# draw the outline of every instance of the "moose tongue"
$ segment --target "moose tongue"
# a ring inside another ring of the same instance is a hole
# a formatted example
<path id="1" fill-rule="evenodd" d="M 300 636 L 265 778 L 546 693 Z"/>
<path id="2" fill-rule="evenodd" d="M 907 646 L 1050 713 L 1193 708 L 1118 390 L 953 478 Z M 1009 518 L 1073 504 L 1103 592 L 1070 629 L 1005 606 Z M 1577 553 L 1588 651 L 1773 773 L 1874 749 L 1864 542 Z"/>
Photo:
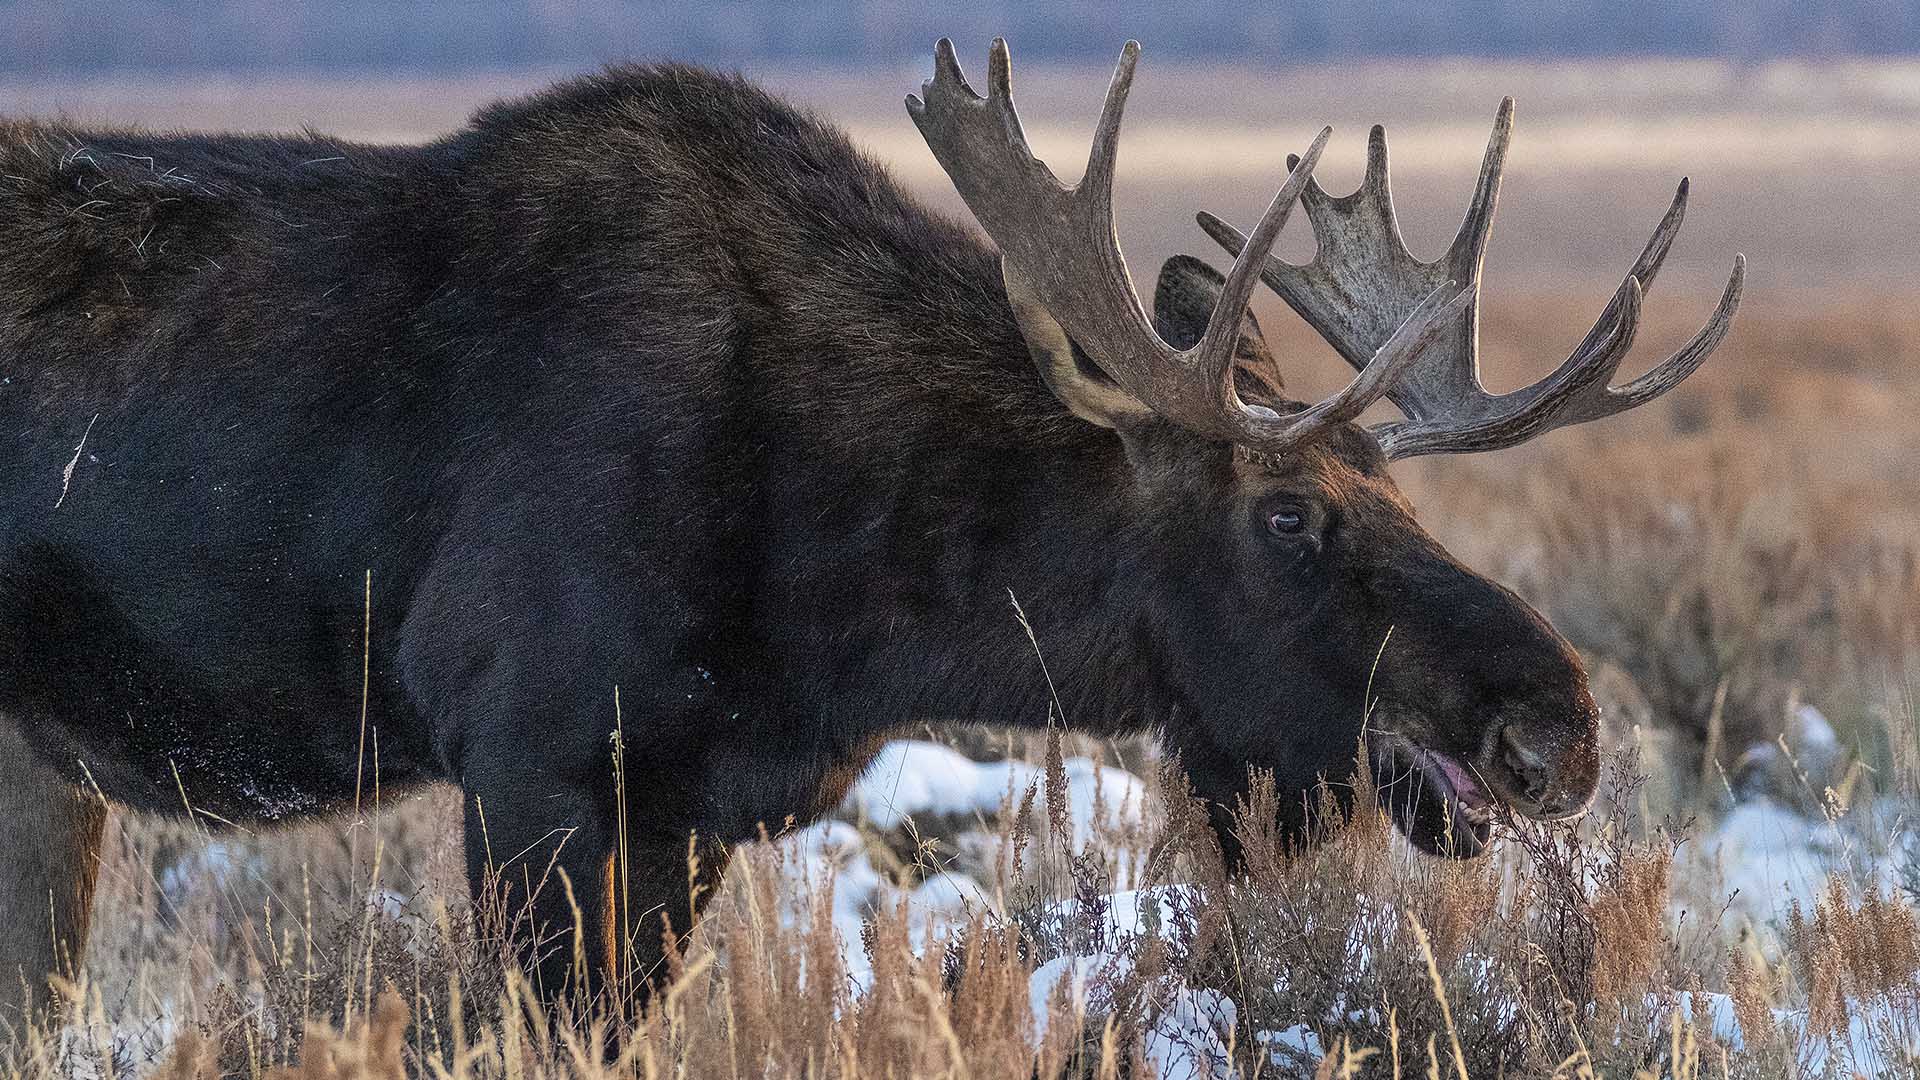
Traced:
<path id="1" fill-rule="evenodd" d="M 1447 779 L 1455 798 L 1463 807 L 1476 808 L 1489 805 L 1491 800 L 1482 786 L 1460 762 L 1448 755 L 1429 751 L 1429 761 L 1440 769 Z"/>

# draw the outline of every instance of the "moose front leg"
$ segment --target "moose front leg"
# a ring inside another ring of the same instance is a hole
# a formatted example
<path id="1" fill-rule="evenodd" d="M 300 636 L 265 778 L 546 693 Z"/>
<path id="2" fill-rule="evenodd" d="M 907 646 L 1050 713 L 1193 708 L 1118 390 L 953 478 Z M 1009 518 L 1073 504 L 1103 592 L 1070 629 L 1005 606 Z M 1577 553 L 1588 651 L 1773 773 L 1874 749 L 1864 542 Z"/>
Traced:
<path id="1" fill-rule="evenodd" d="M 0 1045 L 50 999 L 49 976 L 74 972 L 83 960 L 106 807 L 98 797 L 78 790 L 37 756 L 14 723 L 0 716 Z"/>
<path id="2" fill-rule="evenodd" d="M 465 841 L 469 878 L 476 905 L 500 904 L 518 959 L 543 1001 L 608 1004 L 610 994 L 632 1007 L 642 1003 L 665 972 L 664 929 L 669 925 L 683 940 L 725 874 L 729 850 L 724 838 L 709 839 L 680 799 L 649 785 L 629 783 L 624 817 L 610 760 L 605 766 L 563 772 L 521 764 L 471 767 L 465 778 Z"/>
<path id="3" fill-rule="evenodd" d="M 609 897 L 618 838 L 608 810 L 607 777 L 583 776 L 540 767 L 499 761 L 490 754 L 464 771 L 464 840 L 469 883 L 477 910 L 500 917 L 520 964 L 543 1002 L 591 1001 L 616 971 Z"/>
<path id="4" fill-rule="evenodd" d="M 707 905 L 720 888 L 730 861 L 732 845 L 721 840 L 703 838 L 694 827 L 678 834 L 670 832 L 630 838 L 624 853 L 617 854 L 613 863 L 612 931 L 625 1006 L 634 1007 L 644 1003 L 656 989 L 664 989 L 668 972 L 668 929 L 676 947 L 684 949 L 689 935 Z M 619 875 L 623 859 L 625 864 L 624 883 Z"/>

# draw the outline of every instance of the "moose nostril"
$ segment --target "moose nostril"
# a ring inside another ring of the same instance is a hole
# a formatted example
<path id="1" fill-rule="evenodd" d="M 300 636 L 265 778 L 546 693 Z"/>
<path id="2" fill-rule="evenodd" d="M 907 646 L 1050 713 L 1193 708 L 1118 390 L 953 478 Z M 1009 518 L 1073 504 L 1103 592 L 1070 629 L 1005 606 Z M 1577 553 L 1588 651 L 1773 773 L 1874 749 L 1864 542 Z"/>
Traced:
<path id="1" fill-rule="evenodd" d="M 1508 726 L 1502 733 L 1504 761 L 1522 782 L 1525 788 L 1524 795 L 1530 799 L 1539 800 L 1544 797 L 1550 781 L 1550 768 L 1546 759 L 1526 745 L 1516 727 Z"/>

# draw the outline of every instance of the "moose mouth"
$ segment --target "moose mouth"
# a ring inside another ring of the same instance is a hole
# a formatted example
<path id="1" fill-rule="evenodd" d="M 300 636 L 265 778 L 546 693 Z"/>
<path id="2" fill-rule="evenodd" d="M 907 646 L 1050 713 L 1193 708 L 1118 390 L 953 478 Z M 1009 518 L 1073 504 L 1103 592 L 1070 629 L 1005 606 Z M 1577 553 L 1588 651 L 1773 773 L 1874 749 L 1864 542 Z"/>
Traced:
<path id="1" fill-rule="evenodd" d="M 1469 858 L 1482 854 L 1490 842 L 1497 799 L 1472 766 L 1449 754 L 1395 739 L 1371 754 L 1378 801 L 1409 841 L 1425 852 L 1442 857 Z"/>

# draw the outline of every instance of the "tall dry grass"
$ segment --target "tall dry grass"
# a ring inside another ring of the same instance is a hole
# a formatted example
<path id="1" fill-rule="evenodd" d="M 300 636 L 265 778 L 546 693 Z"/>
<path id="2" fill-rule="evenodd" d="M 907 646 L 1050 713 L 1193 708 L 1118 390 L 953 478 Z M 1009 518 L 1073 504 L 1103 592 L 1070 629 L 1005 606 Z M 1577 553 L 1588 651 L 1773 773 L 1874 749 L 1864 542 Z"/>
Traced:
<path id="1" fill-rule="evenodd" d="M 1198 808 L 1170 781 L 1156 872 L 1183 882 L 1162 895 L 1159 924 L 1116 927 L 1095 902 L 1104 884 L 1093 861 L 1054 865 L 1074 894 L 979 912 L 941 935 L 920 936 L 904 906 L 876 913 L 862 943 L 874 971 L 863 993 L 850 982 L 832 919 L 831 879 L 794 897 L 779 846 L 763 846 L 744 859 L 672 973 L 672 986 L 635 1017 L 568 1005 L 546 1012 L 517 973 L 502 973 L 498 938 L 483 917 L 451 910 L 438 922 L 343 902 L 266 933 L 288 914 L 271 899 L 223 934 L 180 929 L 175 944 L 235 964 L 144 989 L 159 996 L 113 1014 L 105 973 L 70 984 L 65 1026 L 35 1032 L 9 1062 L 7 1076 L 344 1077 L 1150 1076 L 1184 1037 L 1192 1058 L 1244 1076 L 1779 1076 L 1823 1037 L 1845 1038 L 1857 1009 L 1920 1018 L 1920 945 L 1911 898 L 1897 893 L 1859 894 L 1842 880 L 1789 927 L 1790 951 L 1769 961 L 1726 946 L 1711 926 L 1675 924 L 1666 901 L 1676 835 L 1633 817 L 1631 760 L 1613 761 L 1605 818 L 1582 826 L 1508 823 L 1512 840 L 1501 857 L 1462 864 L 1409 855 L 1363 789 L 1348 815 L 1330 791 L 1319 844 L 1289 851 L 1270 830 L 1276 792 L 1258 782 L 1241 809 L 1249 872 L 1225 876 Z M 1029 993 L 1036 966 L 1074 955 L 1088 958 L 1085 984 L 1057 983 L 1037 1027 Z M 1219 1038 L 1155 1028 L 1160 1014 L 1210 990 Z M 1741 1012 L 1745 1045 L 1718 1040 L 1695 993 L 1724 990 Z M 125 1015 L 158 1005 L 166 1011 L 160 1031 L 127 1027 Z M 1311 1043 L 1273 1034 L 1311 1027 Z M 1775 1010 L 1798 1002 L 1806 1011 L 1784 1021 Z"/>

